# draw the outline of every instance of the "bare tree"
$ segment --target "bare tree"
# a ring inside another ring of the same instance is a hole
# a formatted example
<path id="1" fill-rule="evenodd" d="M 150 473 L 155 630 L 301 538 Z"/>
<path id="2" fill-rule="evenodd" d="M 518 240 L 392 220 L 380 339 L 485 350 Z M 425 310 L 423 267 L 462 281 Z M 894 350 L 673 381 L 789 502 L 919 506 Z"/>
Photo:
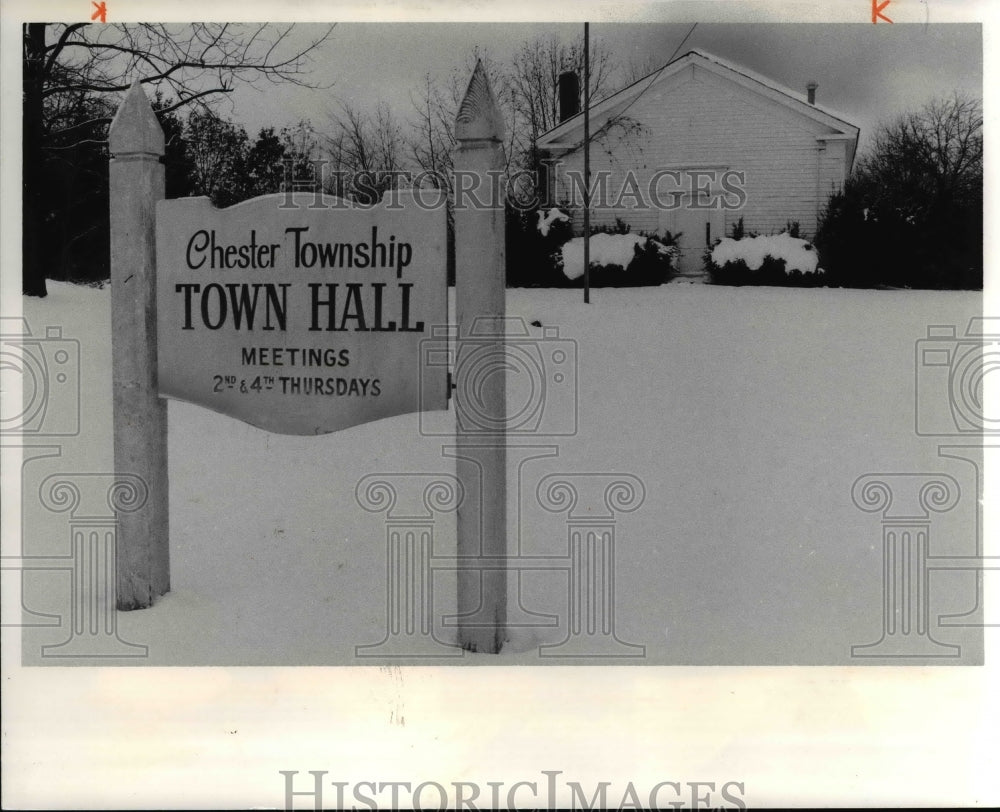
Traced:
<path id="1" fill-rule="evenodd" d="M 357 201 L 370 204 L 378 201 L 386 190 L 395 186 L 404 170 L 405 153 L 406 147 L 401 126 L 387 104 L 380 102 L 372 112 L 367 112 L 348 102 L 342 100 L 331 114 L 333 134 L 326 137 L 330 163 L 339 184 L 346 177 L 346 185 L 341 193 Z"/>
<path id="2" fill-rule="evenodd" d="M 559 98 L 559 76 L 566 71 L 574 71 L 582 79 L 584 71 L 584 52 L 582 36 L 567 44 L 553 35 L 526 42 L 515 58 L 511 68 L 510 78 L 517 114 L 523 125 L 518 147 L 526 158 L 525 163 L 532 166 L 536 163 L 535 144 L 539 136 L 556 126 L 560 121 Z M 592 43 L 590 51 L 590 98 L 592 106 L 610 93 L 615 69 L 610 52 L 599 43 Z"/>
<path id="3" fill-rule="evenodd" d="M 843 189 L 830 198 L 815 238 L 828 273 L 847 284 L 929 288 L 982 288 L 983 276 L 983 119 L 981 100 L 956 93 L 879 126 Z"/>
<path id="4" fill-rule="evenodd" d="M 246 133 L 242 128 L 220 117 L 210 110 L 192 110 L 185 127 L 185 136 L 188 156 L 192 163 L 194 193 L 208 196 L 221 205 L 231 205 L 239 196 L 237 188 L 238 172 L 245 164 L 249 145 Z"/>
<path id="5" fill-rule="evenodd" d="M 628 61 L 621 69 L 621 74 L 623 87 L 627 87 L 645 78 L 658 71 L 663 65 L 662 61 L 658 60 L 651 56 L 647 56 L 643 59 L 638 59 L 633 56 Z"/>
<path id="6" fill-rule="evenodd" d="M 282 128 L 280 134 L 283 167 L 281 180 L 278 185 L 281 190 L 314 191 L 318 188 L 322 189 L 325 178 L 323 177 L 324 157 L 319 135 L 309 119 L 301 119 L 294 126 Z"/>
<path id="7" fill-rule="evenodd" d="M 184 25 L 145 24 L 29 23 L 23 26 L 23 139 L 24 193 L 23 237 L 24 243 L 23 292 L 41 296 L 46 295 L 45 276 L 40 247 L 44 231 L 45 208 L 41 196 L 42 166 L 57 134 L 64 142 L 104 144 L 111 111 L 83 120 L 65 114 L 85 96 L 99 97 L 125 91 L 135 76 L 175 100 L 165 112 L 201 99 L 231 92 L 237 80 L 249 83 L 288 83 L 309 86 L 310 59 L 328 38 L 333 27 L 325 27 L 304 43 L 295 43 L 292 26 L 203 23 Z"/>
<path id="8" fill-rule="evenodd" d="M 434 80 L 430 74 L 426 74 L 418 94 L 410 96 L 414 114 L 410 122 L 409 135 L 406 146 L 411 159 L 430 185 L 452 192 L 452 154 L 456 144 L 454 133 L 454 122 L 459 103 L 454 81 L 445 86 Z"/>
<path id="9" fill-rule="evenodd" d="M 419 180 L 415 178 L 415 184 L 426 185 L 442 190 L 446 193 L 447 263 L 447 278 L 451 284 L 455 277 L 454 214 L 453 196 L 454 190 L 453 157 L 457 142 L 455 136 L 455 121 L 463 90 L 458 71 L 454 69 L 445 81 L 437 81 L 430 74 L 426 74 L 418 94 L 410 96 L 414 113 L 410 123 L 407 145 L 409 156 L 419 173 Z"/>
<path id="10" fill-rule="evenodd" d="M 857 164 L 855 176 L 866 180 L 872 195 L 893 197 L 897 206 L 911 217 L 935 207 L 981 198 L 983 177 L 983 116 L 981 100 L 955 94 L 949 98 L 932 101 L 919 111 L 908 113 L 877 130 L 865 155 Z"/>

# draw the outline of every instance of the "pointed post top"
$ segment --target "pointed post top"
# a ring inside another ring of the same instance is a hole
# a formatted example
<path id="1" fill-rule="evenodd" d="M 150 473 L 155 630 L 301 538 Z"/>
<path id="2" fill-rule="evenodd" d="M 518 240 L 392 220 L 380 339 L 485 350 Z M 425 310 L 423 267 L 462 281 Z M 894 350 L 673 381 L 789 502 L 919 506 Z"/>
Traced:
<path id="1" fill-rule="evenodd" d="M 138 79 L 135 77 L 109 128 L 109 149 L 112 155 L 145 154 L 160 156 L 164 155 L 164 134 Z"/>
<path id="2" fill-rule="evenodd" d="M 460 105 L 456 118 L 455 136 L 457 141 L 478 140 L 488 140 L 503 141 L 505 134 L 505 127 L 502 114 L 497 103 L 481 60 L 478 59 L 464 97 Z"/>

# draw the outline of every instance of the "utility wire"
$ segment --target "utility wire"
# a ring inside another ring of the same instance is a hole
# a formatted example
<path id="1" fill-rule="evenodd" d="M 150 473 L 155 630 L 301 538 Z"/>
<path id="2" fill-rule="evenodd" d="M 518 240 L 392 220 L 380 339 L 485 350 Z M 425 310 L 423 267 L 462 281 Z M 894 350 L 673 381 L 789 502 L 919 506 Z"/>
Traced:
<path id="1" fill-rule="evenodd" d="M 645 93 L 649 88 L 658 78 L 663 71 L 673 62 L 675 57 L 694 31 L 698 23 L 696 21 L 688 31 L 665 64 L 649 77 L 649 81 L 646 85 L 629 103 L 624 109 L 615 116 L 617 118 L 623 116 Z"/>

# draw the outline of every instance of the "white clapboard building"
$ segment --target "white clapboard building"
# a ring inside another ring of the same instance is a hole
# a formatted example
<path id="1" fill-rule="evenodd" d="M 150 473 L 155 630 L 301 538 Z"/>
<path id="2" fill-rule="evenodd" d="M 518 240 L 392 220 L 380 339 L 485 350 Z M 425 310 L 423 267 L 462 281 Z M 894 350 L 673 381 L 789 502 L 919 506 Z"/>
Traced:
<path id="1" fill-rule="evenodd" d="M 699 266 L 704 246 L 729 233 L 741 216 L 746 229 L 766 234 L 779 232 L 790 222 L 798 222 L 803 238 L 812 236 L 829 197 L 842 186 L 854 162 L 860 128 L 815 102 L 817 84 L 809 82 L 800 94 L 744 68 L 703 51 L 693 50 L 591 107 L 591 142 L 592 226 L 612 225 L 619 217 L 637 231 L 682 233 L 683 265 Z M 576 77 L 563 74 L 561 123 L 536 141 L 543 161 L 550 165 L 545 174 L 549 201 L 571 205 L 575 232 L 581 229 L 582 183 L 571 178 L 582 178 L 584 118 L 574 107 Z"/>

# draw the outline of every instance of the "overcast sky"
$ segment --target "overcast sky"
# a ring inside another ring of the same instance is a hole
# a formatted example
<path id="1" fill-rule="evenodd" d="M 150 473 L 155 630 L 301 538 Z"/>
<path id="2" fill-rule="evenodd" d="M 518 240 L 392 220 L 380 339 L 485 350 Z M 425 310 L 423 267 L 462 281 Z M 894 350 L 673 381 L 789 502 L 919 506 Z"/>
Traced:
<path id="1" fill-rule="evenodd" d="M 818 82 L 817 102 L 843 114 L 862 129 L 862 146 L 877 122 L 956 90 L 982 97 L 982 36 L 979 24 L 854 24 L 699 24 L 680 52 L 696 47 L 740 64 L 802 93 L 810 78 Z M 349 99 L 364 108 L 383 100 L 402 118 L 411 114 L 410 94 L 416 92 L 425 73 L 445 75 L 455 66 L 463 65 L 476 46 L 501 62 L 509 60 L 524 41 L 553 34 L 568 42 L 582 32 L 582 24 L 339 24 L 315 58 L 315 82 L 334 85 L 326 92 L 289 87 L 269 88 L 263 93 L 241 88 L 221 112 L 242 122 L 253 135 L 263 125 L 283 126 L 307 117 L 320 127 L 333 98 Z M 666 62 L 690 28 L 690 24 L 639 24 L 598 23 L 591 26 L 592 41 L 603 43 L 617 63 Z M 310 25 L 302 25 L 299 38 L 311 34 Z"/>

